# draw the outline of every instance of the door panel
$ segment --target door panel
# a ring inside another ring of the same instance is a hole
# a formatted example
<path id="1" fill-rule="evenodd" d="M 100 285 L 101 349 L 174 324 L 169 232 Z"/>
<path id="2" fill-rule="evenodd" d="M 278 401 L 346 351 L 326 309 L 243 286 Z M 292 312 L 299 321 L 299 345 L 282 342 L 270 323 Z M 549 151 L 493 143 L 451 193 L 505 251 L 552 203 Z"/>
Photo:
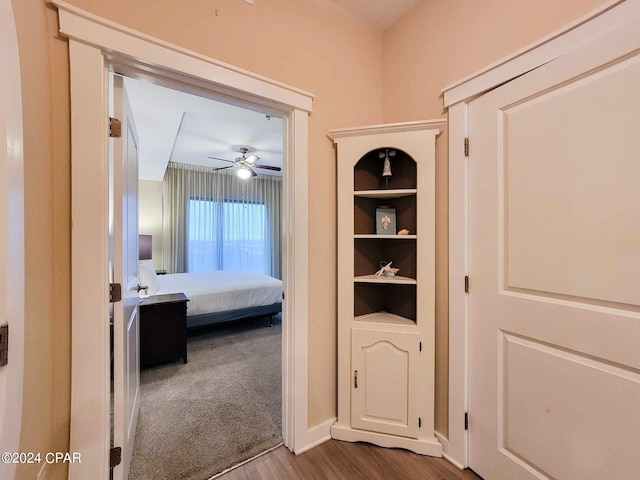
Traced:
<path id="1" fill-rule="evenodd" d="M 114 304 L 114 361 L 113 365 L 114 421 L 113 431 L 114 445 L 122 448 L 122 463 L 115 467 L 113 473 L 114 480 L 127 480 L 133 447 L 140 401 L 139 392 L 139 348 L 138 279 L 138 144 L 136 131 L 129 105 L 122 76 L 114 75 L 114 116 L 122 121 L 121 137 L 113 140 L 113 179 L 112 186 L 113 216 L 113 281 L 122 285 L 122 300 Z"/>
<path id="2" fill-rule="evenodd" d="M 360 329 L 352 329 L 352 364 L 354 372 L 354 380 L 352 392 L 352 417 L 351 422 L 353 427 L 371 431 L 418 438 L 418 415 L 416 400 L 420 380 L 416 374 L 418 367 L 418 349 L 419 335 L 412 333 L 383 332 Z"/>
<path id="3" fill-rule="evenodd" d="M 637 280 L 640 263 L 640 192 L 636 185 L 640 172 L 635 144 L 640 136 L 640 54 L 640 24 L 635 23 L 489 92 L 469 104 L 470 155 L 469 160 L 470 270 L 469 323 L 469 466 L 485 478 L 494 480 L 546 478 L 571 479 L 632 478 L 640 468 L 640 459 L 634 453 L 640 446 L 636 407 L 640 402 L 640 291 Z"/>
<path id="4" fill-rule="evenodd" d="M 640 291 L 636 282 L 640 253 L 635 236 L 640 164 L 637 158 L 637 123 L 640 110 L 640 89 L 636 88 L 640 77 L 640 57 L 635 57 L 622 64 L 615 64 L 539 95 L 534 94 L 502 110 L 502 128 L 497 132 L 504 144 L 503 161 L 505 173 L 504 184 L 506 287 L 525 289 L 536 294 L 556 294 L 592 300 L 640 305 Z"/>

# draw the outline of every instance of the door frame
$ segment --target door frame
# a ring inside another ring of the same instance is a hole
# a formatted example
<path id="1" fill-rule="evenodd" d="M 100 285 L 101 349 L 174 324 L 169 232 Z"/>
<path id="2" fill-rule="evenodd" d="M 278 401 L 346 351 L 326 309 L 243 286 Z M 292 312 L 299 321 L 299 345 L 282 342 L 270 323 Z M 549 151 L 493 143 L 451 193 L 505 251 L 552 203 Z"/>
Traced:
<path id="1" fill-rule="evenodd" d="M 24 367 L 24 330 L 25 326 L 24 203 L 23 123 L 21 79 L 16 27 L 11 0 L 0 0 L 0 60 L 4 66 L 3 78 L 0 82 L 0 136 L 2 143 L 0 150 L 0 272 L 2 276 L 0 296 L 0 324 L 9 323 L 10 336 L 7 365 L 0 367 L 0 451 L 18 452 L 21 433 Z M 2 462 L 0 466 L 0 478 L 15 478 L 16 464 Z"/>
<path id="2" fill-rule="evenodd" d="M 108 286 L 108 83 L 107 74 L 109 70 L 202 96 L 219 99 L 245 107 L 283 116 L 285 133 L 284 154 L 283 285 L 283 435 L 285 446 L 297 453 L 305 450 L 314 439 L 308 425 L 308 242 L 308 118 L 312 108 L 313 94 L 215 60 L 112 22 L 60 1 L 52 0 L 52 4 L 58 9 L 60 34 L 69 40 L 71 103 L 71 162 L 72 274 L 71 283 L 72 305 L 72 349 L 70 451 L 82 452 L 82 463 L 69 465 L 69 479 L 108 478 L 110 425 L 109 419 L 110 371 L 109 361 Z"/>
<path id="3" fill-rule="evenodd" d="M 469 132 L 468 117 L 469 102 L 496 87 L 558 58 L 640 16 L 640 0 L 613 0 L 551 34 L 476 72 L 442 89 L 444 106 L 448 110 L 449 126 L 449 287 L 449 433 L 447 441 L 443 443 L 443 456 L 460 468 L 469 467 L 469 436 L 465 424 L 465 415 L 468 411 L 469 379 L 469 294 L 465 292 L 465 276 L 469 275 L 469 173 L 468 164 L 473 158 L 473 132 Z M 469 148 L 471 159 L 465 153 L 465 141 L 470 137 Z M 469 290 L 473 293 L 473 279 L 469 278 Z M 471 428 L 474 420 L 471 416 L 469 423 Z"/>

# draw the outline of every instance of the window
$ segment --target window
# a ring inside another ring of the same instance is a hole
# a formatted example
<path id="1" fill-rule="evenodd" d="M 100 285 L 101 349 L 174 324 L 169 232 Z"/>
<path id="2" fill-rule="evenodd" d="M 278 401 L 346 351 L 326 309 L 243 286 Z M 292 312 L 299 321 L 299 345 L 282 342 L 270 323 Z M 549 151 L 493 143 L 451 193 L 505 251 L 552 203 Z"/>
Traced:
<path id="1" fill-rule="evenodd" d="M 225 200 L 221 202 L 208 199 L 190 198 L 188 212 L 187 271 L 192 272 L 230 269 L 252 271 L 270 275 L 270 253 L 269 237 L 267 233 L 267 211 L 264 203 Z"/>

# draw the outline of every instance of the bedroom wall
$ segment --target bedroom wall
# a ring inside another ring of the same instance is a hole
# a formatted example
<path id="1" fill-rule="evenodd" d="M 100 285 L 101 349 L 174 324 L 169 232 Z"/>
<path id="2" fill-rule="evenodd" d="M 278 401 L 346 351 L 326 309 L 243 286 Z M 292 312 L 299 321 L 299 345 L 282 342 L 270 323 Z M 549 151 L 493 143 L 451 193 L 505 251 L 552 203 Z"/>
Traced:
<path id="1" fill-rule="evenodd" d="M 139 180 L 139 233 L 142 234 L 152 235 L 152 258 L 153 264 L 156 269 L 163 269 L 162 240 L 163 240 L 162 221 L 162 206 L 163 182 L 147 180 Z"/>
<path id="2" fill-rule="evenodd" d="M 605 2 L 601 0 L 541 0 L 537 1 L 517 0 L 485 0 L 481 2 L 466 0 L 422 0 L 384 33 L 384 69 L 383 74 L 384 122 L 392 122 L 447 117 L 442 105 L 441 89 L 456 81 L 545 36 L 586 14 Z M 445 131 L 437 140 L 436 177 L 436 422 L 436 430 L 447 436 L 448 432 L 448 217 L 447 135 Z"/>

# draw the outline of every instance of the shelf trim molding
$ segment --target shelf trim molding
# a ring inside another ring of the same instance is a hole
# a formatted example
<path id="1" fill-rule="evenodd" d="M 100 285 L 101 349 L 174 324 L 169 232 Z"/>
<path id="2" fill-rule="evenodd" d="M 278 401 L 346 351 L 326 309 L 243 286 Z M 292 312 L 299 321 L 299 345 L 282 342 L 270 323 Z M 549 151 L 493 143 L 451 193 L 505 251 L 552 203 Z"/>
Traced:
<path id="1" fill-rule="evenodd" d="M 358 276 L 354 277 L 354 282 L 359 283 L 368 283 L 391 284 L 395 284 L 416 285 L 418 280 L 411 278 L 397 275 L 393 277 L 386 277 L 378 276 L 373 274 L 369 275 Z"/>
<path id="2" fill-rule="evenodd" d="M 354 234 L 354 239 L 390 239 L 397 240 L 395 239 L 403 240 L 412 239 L 416 239 L 418 235 L 389 235 L 367 234 Z"/>
<path id="3" fill-rule="evenodd" d="M 406 122 L 373 125 L 329 130 L 328 135 L 334 142 L 341 138 L 357 135 L 375 135 L 402 132 L 408 132 L 428 129 L 437 130 L 436 135 L 440 134 L 446 122 L 446 118 L 441 118 L 430 120 L 422 120 Z"/>

